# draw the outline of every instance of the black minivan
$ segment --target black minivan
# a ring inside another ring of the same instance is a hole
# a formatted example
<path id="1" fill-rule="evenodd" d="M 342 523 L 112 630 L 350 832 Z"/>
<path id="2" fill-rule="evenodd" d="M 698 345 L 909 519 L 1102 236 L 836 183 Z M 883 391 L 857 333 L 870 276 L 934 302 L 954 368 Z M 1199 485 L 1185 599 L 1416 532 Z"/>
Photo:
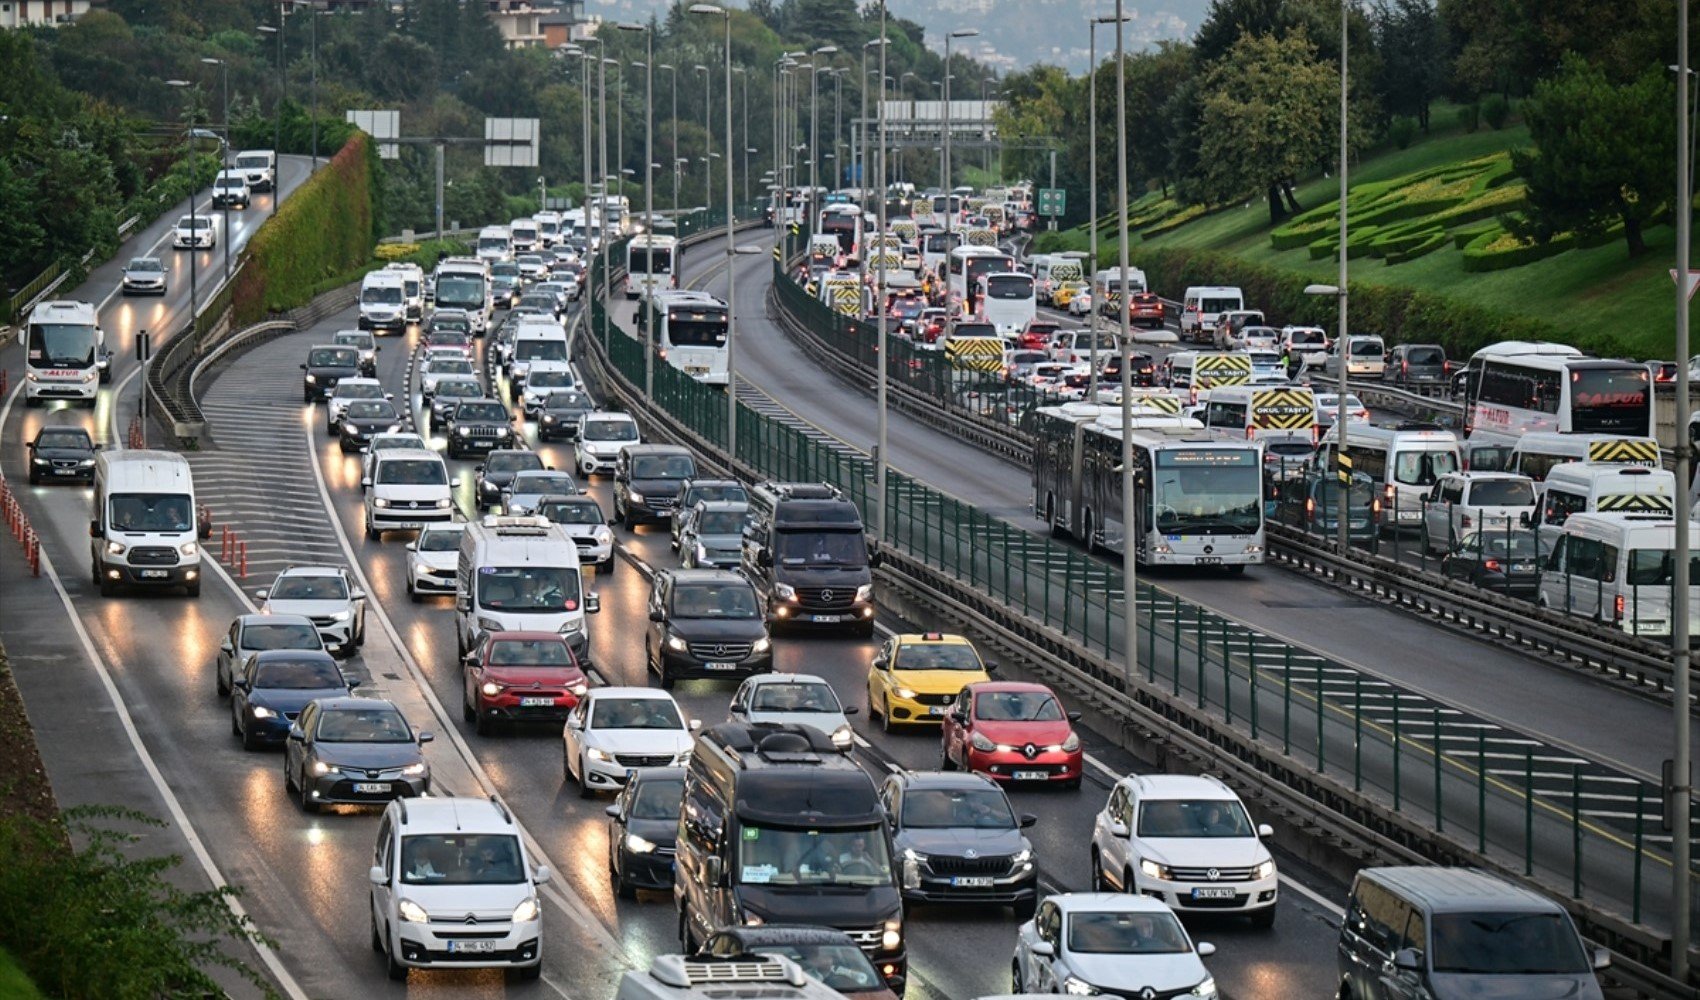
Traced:
<path id="1" fill-rule="evenodd" d="M 768 620 L 776 626 L 783 623 L 851 626 L 864 637 L 873 633 L 875 608 L 872 571 L 878 564 L 878 553 L 871 548 L 857 506 L 830 484 L 762 482 L 751 488 L 739 563 L 763 599 Z"/>

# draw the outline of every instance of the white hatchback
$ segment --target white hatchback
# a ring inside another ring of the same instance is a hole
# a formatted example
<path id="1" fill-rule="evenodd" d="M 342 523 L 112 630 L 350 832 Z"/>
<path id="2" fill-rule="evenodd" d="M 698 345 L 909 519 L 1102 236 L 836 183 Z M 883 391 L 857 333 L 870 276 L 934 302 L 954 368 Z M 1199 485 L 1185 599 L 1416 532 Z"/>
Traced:
<path id="1" fill-rule="evenodd" d="M 676 701 L 666 692 L 640 687 L 592 688 L 569 715 L 563 731 L 563 756 L 566 781 L 578 783 L 581 797 L 590 797 L 598 791 L 620 791 L 633 771 L 644 768 L 684 766 L 688 762 L 695 731 L 701 724 L 694 720 L 687 723 Z"/>
<path id="2" fill-rule="evenodd" d="M 463 521 L 425 525 L 416 539 L 407 544 L 407 588 L 410 599 L 418 604 L 427 594 L 453 595 L 455 589 L 460 545 L 466 527 Z"/>

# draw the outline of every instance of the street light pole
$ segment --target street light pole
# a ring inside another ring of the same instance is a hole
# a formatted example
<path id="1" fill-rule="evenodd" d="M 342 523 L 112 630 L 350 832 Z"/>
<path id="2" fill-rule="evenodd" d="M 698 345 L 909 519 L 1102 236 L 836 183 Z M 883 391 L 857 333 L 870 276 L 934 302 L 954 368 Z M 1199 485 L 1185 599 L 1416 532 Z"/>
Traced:
<path id="1" fill-rule="evenodd" d="M 710 123 L 711 107 L 711 96 L 709 89 L 711 81 L 709 68 L 701 64 L 695 64 L 693 70 L 704 74 L 705 152 L 703 158 L 705 165 L 705 195 L 703 203 L 706 207 L 712 204 L 712 136 Z"/>
<path id="2" fill-rule="evenodd" d="M 655 68 L 669 72 L 672 109 L 671 134 L 672 133 L 671 155 L 675 162 L 671 207 L 676 216 L 679 206 L 679 173 L 677 165 L 678 153 L 678 106 L 677 73 L 676 67 L 670 64 L 660 64 Z"/>
<path id="3" fill-rule="evenodd" d="M 1689 605 L 1691 539 L 1688 517 L 1679 515 L 1676 519 L 1673 594 L 1682 596 L 1672 600 L 1674 743 L 1672 786 L 1668 791 L 1672 834 L 1672 919 L 1671 976 L 1678 982 L 1687 983 L 1689 970 L 1688 951 L 1691 922 L 1691 855 L 1690 832 L 1691 757 L 1689 703 L 1690 690 Z M 1688 363 L 1690 344 L 1688 284 L 1691 250 L 1693 170 L 1688 102 L 1689 76 L 1688 0 L 1677 0 L 1677 116 L 1676 305 L 1676 356 L 1677 360 L 1675 476 L 1679 491 L 1689 489 L 1693 442 L 1685 432 L 1690 416 L 1690 383 Z"/>
<path id="4" fill-rule="evenodd" d="M 1117 122 L 1117 189 L 1116 193 L 1120 299 L 1118 309 L 1120 340 L 1120 357 L 1123 488 L 1122 521 L 1124 589 L 1124 648 L 1126 679 L 1129 685 L 1137 674 L 1137 528 L 1135 492 L 1132 488 L 1133 467 L 1131 434 L 1132 430 L 1130 297 L 1128 278 L 1130 252 L 1126 222 L 1128 186 L 1127 166 L 1126 99 L 1123 0 L 1116 0 Z"/>
<path id="5" fill-rule="evenodd" d="M 188 200 L 191 233 L 198 244 L 199 230 L 195 205 L 198 186 L 194 184 L 195 171 L 194 140 L 195 142 L 192 109 L 192 85 L 189 81 L 173 79 L 166 81 L 167 85 L 185 91 L 184 117 L 185 139 L 189 158 L 190 188 Z M 200 354 L 198 322 L 198 269 L 199 245 L 190 248 L 191 308 L 189 316 L 190 329 L 195 339 L 195 354 Z"/>
<path id="6" fill-rule="evenodd" d="M 611 308 L 610 272 L 612 263 L 611 247 L 612 235 L 607 223 L 608 212 L 609 178 L 607 147 L 606 69 L 609 64 L 619 65 L 612 57 L 602 56 L 599 62 L 598 102 L 599 106 L 598 142 L 599 146 L 599 175 L 601 179 L 598 215 L 598 226 L 601 233 L 601 243 L 603 287 L 602 332 L 604 348 L 609 343 L 609 315 Z M 606 51 L 605 45 L 600 51 Z"/>
<path id="7" fill-rule="evenodd" d="M 230 131 L 229 108 L 228 66 L 225 60 L 204 56 L 201 61 L 205 64 L 219 66 L 221 71 L 222 97 L 223 139 L 221 143 L 221 174 L 230 168 L 230 146 L 229 139 Z M 226 199 L 222 206 L 224 276 L 227 281 L 230 276 L 230 254 L 231 232 L 229 220 L 229 203 Z M 217 193 L 217 180 L 213 190 Z"/>
<path id="8" fill-rule="evenodd" d="M 645 231 L 643 235 L 645 246 L 646 274 L 653 271 L 652 261 L 654 225 L 653 216 L 653 171 L 652 167 L 653 147 L 653 34 L 644 23 L 619 23 L 619 30 L 643 32 L 646 40 L 646 59 L 644 63 L 646 74 L 645 186 Z M 653 379 L 654 331 L 650 330 L 644 341 L 645 380 L 645 399 L 653 399 Z M 644 286 L 646 293 L 655 291 L 647 280 Z M 608 306 L 606 299 L 603 307 L 606 314 Z"/>
<path id="9" fill-rule="evenodd" d="M 946 34 L 943 91 L 943 176 L 941 186 L 944 192 L 947 211 L 946 222 L 946 246 L 950 245 L 949 234 L 952 230 L 951 189 L 951 157 L 952 141 L 951 118 L 951 40 L 958 38 L 967 38 L 979 35 L 978 29 L 960 29 Z M 965 300 L 971 299 L 971 290 L 965 290 Z"/>
<path id="10" fill-rule="evenodd" d="M 284 35 L 283 30 L 284 20 L 282 4 L 279 3 L 278 26 L 260 25 L 256 30 L 263 34 L 275 34 L 278 40 L 277 51 L 279 83 L 280 90 L 274 111 L 274 143 L 273 147 L 274 167 L 270 209 L 267 217 L 275 217 L 279 201 L 278 180 L 275 158 L 281 146 L 281 119 L 283 107 L 287 92 L 287 77 L 284 60 Z"/>
<path id="11" fill-rule="evenodd" d="M 839 158 L 841 144 L 842 84 L 843 72 L 841 68 L 835 68 L 831 71 L 835 84 L 835 107 L 833 141 L 833 153 L 835 180 L 834 184 L 835 190 L 842 182 L 843 168 Z"/>
<path id="12" fill-rule="evenodd" d="M 728 380 L 727 385 L 727 450 L 732 473 L 736 471 L 737 441 L 737 407 L 735 353 L 736 334 L 735 317 L 736 303 L 735 230 L 733 218 L 733 183 L 732 49 L 731 16 L 730 10 L 711 3 L 696 3 L 689 8 L 692 13 L 718 15 L 723 18 L 725 30 L 725 175 L 726 235 L 725 250 L 727 257 L 727 318 L 728 322 L 727 351 Z"/>
<path id="13" fill-rule="evenodd" d="M 310 173 L 316 173 L 318 162 L 318 110 L 316 40 L 317 9 L 310 9 L 310 53 L 311 75 L 311 114 L 312 160 Z"/>
<path id="14" fill-rule="evenodd" d="M 877 269 L 878 292 L 876 299 L 878 318 L 877 349 L 877 425 L 875 490 L 877 495 L 876 516 L 878 536 L 882 541 L 890 536 L 887 487 L 888 471 L 888 339 L 889 311 L 884 301 L 888 272 L 888 256 L 881 248 Z M 877 112 L 878 143 L 876 153 L 878 168 L 874 189 L 878 204 L 878 226 L 882 237 L 888 230 L 885 168 L 888 138 L 886 129 L 887 29 L 887 8 L 885 0 L 879 0 L 880 22 L 880 63 L 878 69 L 881 86 Z"/>
<path id="15" fill-rule="evenodd" d="M 750 200 L 749 187 L 750 174 L 749 157 L 754 150 L 750 149 L 748 104 L 749 90 L 749 74 L 745 67 L 739 66 L 731 71 L 743 77 L 742 96 L 743 145 L 743 199 L 747 204 Z M 728 104 L 728 113 L 730 113 L 730 104 Z"/>

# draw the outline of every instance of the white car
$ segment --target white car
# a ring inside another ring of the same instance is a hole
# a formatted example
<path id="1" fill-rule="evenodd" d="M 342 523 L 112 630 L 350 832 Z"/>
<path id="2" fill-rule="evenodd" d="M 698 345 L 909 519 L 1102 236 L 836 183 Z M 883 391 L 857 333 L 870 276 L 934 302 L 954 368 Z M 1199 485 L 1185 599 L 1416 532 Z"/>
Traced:
<path id="1" fill-rule="evenodd" d="M 375 457 L 380 451 L 397 448 L 408 449 L 425 449 L 429 447 L 419 434 L 408 432 L 376 434 L 370 439 L 366 451 L 362 457 L 362 480 L 371 478 Z"/>
<path id="2" fill-rule="evenodd" d="M 1094 892 L 1047 896 L 1039 905 L 1034 918 L 1020 926 L 1012 962 L 1012 991 L 1019 994 L 1115 995 L 1129 997 L 1171 997 L 1180 1000 L 1219 1000 L 1216 984 L 1200 958 L 1215 954 L 1215 946 L 1202 941 L 1195 945 L 1175 914 L 1161 902 L 1142 895 Z"/>
<path id="3" fill-rule="evenodd" d="M 259 611 L 263 614 L 299 615 L 309 618 L 317 629 L 327 649 L 341 656 L 350 656 L 364 642 L 366 594 L 355 585 L 345 568 L 331 566 L 291 566 L 280 572 L 270 588 L 259 589 L 255 594 L 262 601 Z"/>
<path id="4" fill-rule="evenodd" d="M 1270 927 L 1275 921 L 1279 882 L 1275 863 L 1263 840 L 1274 835 L 1269 825 L 1255 826 L 1237 795 L 1216 777 L 1163 774 L 1126 776 L 1115 784 L 1104 809 L 1095 818 L 1090 850 L 1092 887 L 1098 891 L 1118 891 L 1157 899 L 1177 911 L 1249 916 L 1257 927 Z"/>
<path id="5" fill-rule="evenodd" d="M 566 780 L 578 783 L 581 797 L 590 797 L 598 791 L 617 791 L 624 787 L 628 774 L 640 768 L 683 767 L 688 761 L 698 721 L 686 722 L 676 702 L 667 692 L 641 687 L 606 687 L 591 689 L 569 715 L 563 731 L 563 759 Z"/>
<path id="6" fill-rule="evenodd" d="M 580 418 L 575 446 L 575 468 L 586 478 L 599 474 L 613 474 L 620 449 L 627 445 L 640 443 L 641 437 L 636 420 L 626 413 L 607 411 L 593 411 Z"/>
<path id="7" fill-rule="evenodd" d="M 857 707 L 844 707 L 831 685 L 821 677 L 809 674 L 767 673 L 750 677 L 743 682 L 732 698 L 729 709 L 729 720 L 734 722 L 774 724 L 798 724 L 811 726 L 827 734 L 838 749 L 847 752 L 853 748 L 854 734 L 847 717 L 858 712 Z"/>
<path id="8" fill-rule="evenodd" d="M 535 417 L 541 409 L 545 399 L 551 392 L 576 388 L 576 379 L 570 368 L 564 367 L 539 368 L 534 366 L 525 380 L 521 399 L 524 412 L 529 419 Z"/>
<path id="9" fill-rule="evenodd" d="M 388 449 L 375 461 L 370 477 L 363 479 L 363 527 L 367 539 L 380 540 L 384 531 L 420 529 L 427 525 L 451 522 L 455 517 L 453 493 L 454 482 L 441 455 L 434 450 L 422 449 L 413 451 Z"/>
<path id="10" fill-rule="evenodd" d="M 429 358 L 421 367 L 419 382 L 420 393 L 427 402 L 434 396 L 438 382 L 449 377 L 477 379 L 477 371 L 473 362 L 463 357 L 446 356 Z"/>
<path id="11" fill-rule="evenodd" d="M 561 527 L 577 546 L 581 565 L 594 564 L 599 572 L 613 573 L 616 564 L 613 551 L 614 536 L 605 514 L 594 497 L 582 493 L 570 495 L 554 495 L 541 498 L 532 513 L 544 517 Z"/>
<path id="12" fill-rule="evenodd" d="M 500 500 L 503 513 L 511 515 L 527 515 L 535 513 L 536 506 L 542 497 L 550 495 L 569 495 L 579 492 L 579 488 L 569 472 L 544 468 L 518 471 L 502 489 Z"/>
<path id="13" fill-rule="evenodd" d="M 426 594 L 453 594 L 455 589 L 459 549 L 465 526 L 464 522 L 428 525 L 421 529 L 417 539 L 407 544 L 407 588 L 410 599 L 418 604 Z"/>
<path id="14" fill-rule="evenodd" d="M 1328 392 L 1317 392 L 1315 396 L 1317 423 L 1323 429 L 1333 426 L 1338 415 L 1340 398 L 1338 393 Z M 1347 422 L 1369 422 L 1370 416 L 1366 406 L 1353 394 L 1347 394 L 1346 398 Z"/>
<path id="15" fill-rule="evenodd" d="M 216 230 L 213 218 L 207 215 L 196 215 L 192 217 L 186 215 L 179 219 L 174 230 L 173 239 L 173 247 L 177 249 L 210 249 L 216 246 Z"/>
<path id="16" fill-rule="evenodd" d="M 122 272 L 121 285 L 123 295 L 165 294 L 167 289 L 166 278 L 167 270 L 163 262 L 157 257 L 145 256 L 132 258 Z"/>
<path id="17" fill-rule="evenodd" d="M 390 980 L 407 980 L 410 969 L 502 968 L 519 980 L 537 980 L 542 968 L 542 911 L 538 889 L 553 877 L 547 865 L 533 865 L 520 830 L 510 811 L 495 798 L 418 797 L 393 800 L 385 809 L 369 871 L 372 946 L 385 956 Z"/>
<path id="18" fill-rule="evenodd" d="M 1450 552 L 1467 535 L 1475 533 L 1512 533 L 1535 518 L 1539 502 L 1532 478 L 1515 473 L 1474 471 L 1453 473 L 1442 476 L 1425 496 L 1422 507 L 1425 548 L 1432 553 Z"/>
<path id="19" fill-rule="evenodd" d="M 393 395 L 384 391 L 382 384 L 377 379 L 362 377 L 340 379 L 326 404 L 326 430 L 331 433 L 341 421 L 349 404 L 356 400 L 393 400 Z"/>
<path id="20" fill-rule="evenodd" d="M 1083 291 L 1075 294 L 1069 299 L 1068 308 L 1069 314 L 1073 316 L 1089 316 L 1093 309 L 1093 298 L 1090 292 Z"/>

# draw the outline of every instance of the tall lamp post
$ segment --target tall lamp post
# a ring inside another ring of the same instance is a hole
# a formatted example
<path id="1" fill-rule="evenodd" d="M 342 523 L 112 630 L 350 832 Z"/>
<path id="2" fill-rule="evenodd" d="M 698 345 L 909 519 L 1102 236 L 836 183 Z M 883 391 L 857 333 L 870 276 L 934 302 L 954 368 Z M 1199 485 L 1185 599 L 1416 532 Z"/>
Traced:
<path id="1" fill-rule="evenodd" d="M 867 105 L 868 82 L 867 61 L 868 50 L 876 46 L 881 48 L 882 57 L 887 40 L 884 36 L 865 42 L 862 49 L 862 67 L 858 87 L 861 94 L 861 147 L 858 158 L 857 183 L 859 188 L 865 189 L 869 187 L 868 168 L 868 152 L 871 144 Z"/>
<path id="2" fill-rule="evenodd" d="M 948 211 L 951 204 L 951 155 L 952 143 L 951 114 L 951 42 L 955 39 L 979 36 L 978 29 L 960 29 L 949 33 L 945 36 L 945 50 L 943 96 L 943 177 L 941 185 L 946 196 L 947 216 L 946 220 L 947 246 L 950 242 L 948 234 L 952 228 L 952 212 Z"/>
<path id="3" fill-rule="evenodd" d="M 1133 475 L 1131 432 L 1132 428 L 1130 299 L 1128 277 L 1130 252 L 1126 222 L 1128 197 L 1124 27 L 1123 0 L 1116 0 L 1115 16 L 1117 77 L 1117 189 L 1116 193 L 1120 299 L 1118 310 L 1120 342 L 1121 418 L 1122 435 L 1121 458 L 1125 478 Z M 1129 684 L 1137 674 L 1137 656 L 1136 499 L 1133 491 L 1124 479 L 1123 497 L 1124 647 L 1126 678 Z"/>
<path id="4" fill-rule="evenodd" d="M 185 136 L 188 149 L 191 181 L 188 199 L 191 234 L 195 234 L 197 243 L 199 230 L 195 203 L 199 188 L 193 183 L 194 171 L 194 144 L 197 130 L 192 125 L 192 84 L 187 80 L 172 79 L 165 81 L 168 86 L 185 91 L 184 118 Z M 198 311 L 198 269 L 199 247 L 191 248 L 190 259 L 191 298 L 190 327 L 198 341 L 197 317 Z M 197 341 L 195 353 L 199 354 L 199 345 Z"/>
<path id="5" fill-rule="evenodd" d="M 274 109 L 274 158 L 277 150 L 281 148 L 281 120 L 283 104 L 287 93 L 287 78 L 284 61 L 284 35 L 282 28 L 284 23 L 282 7 L 280 2 L 278 26 L 260 25 L 256 29 L 260 34 L 277 35 L 277 52 L 279 83 L 279 96 Z M 274 165 L 273 189 L 271 193 L 271 206 L 267 217 L 274 217 L 280 200 L 278 188 L 277 172 Z"/>
<path id="6" fill-rule="evenodd" d="M 581 69 L 582 152 L 583 168 L 582 172 L 583 186 L 583 218 L 587 255 L 589 251 L 590 222 L 589 199 L 592 171 L 590 100 L 590 80 L 589 73 L 590 57 L 584 48 L 579 45 L 574 44 L 563 47 L 564 54 L 579 58 Z"/>
<path id="7" fill-rule="evenodd" d="M 1098 210 L 1096 136 L 1096 96 L 1097 92 L 1096 27 L 1100 24 L 1107 24 L 1115 22 L 1114 16 L 1102 16 L 1089 20 L 1089 157 L 1089 266 L 1085 277 L 1090 282 L 1098 269 Z M 1099 370 L 1101 366 L 1098 359 L 1099 339 L 1099 310 L 1094 302 L 1089 324 L 1092 361 L 1089 365 L 1089 382 L 1087 400 L 1097 402 Z M 1075 487 L 1078 493 L 1078 482 Z"/>
<path id="8" fill-rule="evenodd" d="M 889 536 L 889 513 L 887 499 L 888 457 L 888 338 L 889 310 L 884 304 L 889 256 L 882 251 L 878 258 L 877 279 L 878 283 L 877 382 L 876 388 L 877 424 L 875 484 L 878 536 L 882 541 Z M 877 194 L 879 231 L 882 237 L 888 230 L 885 166 L 888 138 L 886 127 L 887 33 L 887 10 L 885 0 L 879 0 L 880 28 L 880 62 L 878 71 L 881 87 L 877 111 L 878 143 L 876 153 L 878 169 L 874 189 Z"/>
<path id="9" fill-rule="evenodd" d="M 1691 922 L 1691 857 L 1690 828 L 1691 762 L 1689 702 L 1690 691 L 1689 606 L 1687 599 L 1672 600 L 1674 743 L 1672 786 L 1669 790 L 1673 856 L 1671 977 L 1686 984 L 1689 970 L 1688 951 Z M 1687 279 L 1691 262 L 1693 169 L 1689 111 L 1689 51 L 1688 0 L 1677 0 L 1677 117 L 1676 304 L 1676 356 L 1677 360 L 1676 417 L 1677 437 L 1675 475 L 1679 490 L 1689 488 L 1693 444 L 1682 430 L 1690 419 L 1690 380 L 1687 360 L 1690 348 L 1689 309 Z M 1690 530 L 1687 516 L 1676 518 L 1673 594 L 1688 595 L 1690 585 Z"/>
<path id="10" fill-rule="evenodd" d="M 645 98 L 646 102 L 645 129 L 645 228 L 644 235 L 646 268 L 652 273 L 653 268 L 650 256 L 654 231 L 653 208 L 653 169 L 651 165 L 653 153 L 653 34 L 645 24 L 625 22 L 617 25 L 619 30 L 643 32 L 646 43 L 646 59 L 643 63 L 646 80 Z M 653 373 L 654 331 L 647 336 L 644 346 L 645 374 L 645 399 L 653 398 Z M 646 293 L 654 290 L 646 281 L 645 286 Z M 606 299 L 603 306 L 606 312 L 607 306 Z"/>
<path id="11" fill-rule="evenodd" d="M 676 161 L 678 154 L 678 105 L 677 72 L 675 65 L 659 64 L 654 68 L 667 72 L 670 76 L 670 85 L 672 109 L 671 134 L 671 143 L 672 155 Z M 672 210 L 677 214 L 679 203 L 678 171 L 675 166 L 671 205 Z"/>
<path id="12" fill-rule="evenodd" d="M 740 66 L 732 68 L 731 72 L 738 74 L 742 79 L 742 116 L 743 130 L 742 143 L 744 152 L 743 159 L 743 200 L 747 203 L 749 199 L 749 180 L 750 176 L 749 157 L 755 151 L 750 148 L 748 103 L 749 91 L 749 75 L 745 67 Z M 730 113 L 730 104 L 728 104 L 728 113 Z M 730 84 L 728 84 L 728 94 L 730 91 Z"/>
<path id="13" fill-rule="evenodd" d="M 712 205 L 713 200 L 712 193 L 712 134 L 710 122 L 711 110 L 711 96 L 709 89 L 711 81 L 709 68 L 705 65 L 695 64 L 692 69 L 703 74 L 704 84 L 703 88 L 705 121 L 705 154 L 702 158 L 705 164 L 705 188 L 704 205 Z"/>
<path id="14" fill-rule="evenodd" d="M 612 235 L 607 224 L 610 173 L 608 165 L 607 144 L 607 97 L 606 74 L 608 65 L 620 66 L 619 61 L 605 55 L 600 58 L 598 90 L 599 122 L 598 128 L 600 195 L 598 206 L 598 228 L 601 234 L 600 242 L 603 282 L 602 335 L 605 348 L 609 340 L 609 318 L 611 298 L 610 280 Z M 598 51 L 606 52 L 606 45 Z"/>
<path id="15" fill-rule="evenodd" d="M 230 146 L 229 139 L 230 131 L 229 108 L 228 65 L 225 60 L 204 56 L 201 60 L 203 64 L 219 66 L 221 71 L 223 136 L 221 140 L 221 174 L 230 167 Z M 224 278 L 228 281 L 230 274 L 230 254 L 231 232 L 229 220 L 229 204 L 226 200 L 222 206 L 222 223 L 224 232 L 223 247 Z M 216 179 L 213 190 L 217 191 Z"/>
<path id="16" fill-rule="evenodd" d="M 695 3 L 689 9 L 691 13 L 722 16 L 725 29 L 725 156 L 725 203 L 726 207 L 727 303 L 728 332 L 727 339 L 728 370 L 727 393 L 727 450 L 734 473 L 737 453 L 737 409 L 735 356 L 736 328 L 735 323 L 736 293 L 735 289 L 736 261 L 735 229 L 733 217 L 733 167 L 732 62 L 731 10 L 709 3 Z"/>

